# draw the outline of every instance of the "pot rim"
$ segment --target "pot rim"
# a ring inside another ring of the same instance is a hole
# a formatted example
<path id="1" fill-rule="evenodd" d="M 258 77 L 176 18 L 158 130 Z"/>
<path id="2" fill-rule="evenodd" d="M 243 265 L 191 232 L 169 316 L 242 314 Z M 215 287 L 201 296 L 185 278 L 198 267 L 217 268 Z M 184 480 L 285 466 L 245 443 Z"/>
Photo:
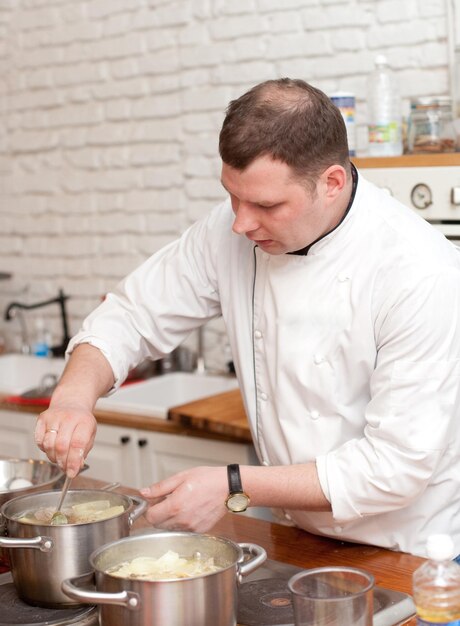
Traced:
<path id="1" fill-rule="evenodd" d="M 128 495 L 117 493 L 119 492 L 108 492 L 101 489 L 88 489 L 82 488 L 80 489 L 72 489 L 67 492 L 67 495 L 86 492 L 101 494 L 107 494 L 118 497 L 121 500 L 127 502 L 127 506 L 123 512 L 106 519 L 84 522 L 69 524 L 52 525 L 46 524 L 22 522 L 13 515 L 8 512 L 8 508 L 13 506 L 21 501 L 25 502 L 39 498 L 44 498 L 49 495 L 54 495 L 57 504 L 60 494 L 59 490 L 42 491 L 37 493 L 21 495 L 11 499 L 4 503 L 0 508 L 0 516 L 6 520 L 33 528 L 56 529 L 62 528 L 79 527 L 91 524 L 97 524 L 107 522 L 113 519 L 116 519 L 130 512 L 135 505 L 135 500 Z"/>
<path id="2" fill-rule="evenodd" d="M 189 580 L 194 580 L 215 575 L 234 567 L 244 559 L 244 552 L 239 544 L 225 537 L 217 535 L 212 535 L 208 533 L 199 533 L 188 531 L 151 530 L 151 531 L 134 535 L 127 536 L 105 544 L 93 551 L 89 558 L 90 564 L 95 574 L 102 574 L 116 580 L 128 581 L 132 583 L 144 583 L 157 585 L 163 583 L 183 583 Z M 235 550 L 236 558 L 226 566 L 219 567 L 217 571 L 197 575 L 184 578 L 167 578 L 156 580 L 150 580 L 132 579 L 128 577 L 115 576 L 104 569 L 96 565 L 96 559 L 104 553 L 111 549 L 115 549 L 120 545 L 128 543 L 136 543 L 140 541 L 152 539 L 160 541 L 163 538 L 186 538 L 184 537 L 210 539 L 226 545 Z"/>

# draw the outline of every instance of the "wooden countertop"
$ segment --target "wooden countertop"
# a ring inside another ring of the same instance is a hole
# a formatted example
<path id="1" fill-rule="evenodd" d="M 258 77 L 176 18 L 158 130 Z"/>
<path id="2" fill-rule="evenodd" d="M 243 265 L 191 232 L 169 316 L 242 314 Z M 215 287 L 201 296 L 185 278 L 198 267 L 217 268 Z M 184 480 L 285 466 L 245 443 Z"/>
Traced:
<path id="1" fill-rule="evenodd" d="M 269 558 L 305 568 L 339 565 L 358 567 L 366 570 L 374 575 L 376 585 L 411 594 L 412 573 L 425 560 L 418 557 L 371 546 L 343 542 L 316 536 L 299 529 L 248 517 L 244 515 L 229 513 L 214 526 L 210 533 L 226 537 L 236 542 L 251 542 L 262 546 L 267 552 Z M 92 488 L 105 484 L 82 476 L 75 479 L 75 487 Z M 150 527 L 143 517 L 134 522 L 133 530 Z M 115 490 L 127 494 L 138 493 L 131 489 L 121 488 Z M 411 619 L 408 624 L 415 625 L 415 619 Z"/>
<path id="2" fill-rule="evenodd" d="M 241 441 L 253 442 L 240 391 L 237 389 L 182 405 L 170 409 L 168 417 L 175 424 L 209 433 L 234 437 Z"/>
<path id="3" fill-rule="evenodd" d="M 448 153 L 405 155 L 394 157 L 352 157 L 352 160 L 358 169 L 369 168 L 395 168 L 418 167 L 460 166 L 460 152 L 455 153 Z"/>

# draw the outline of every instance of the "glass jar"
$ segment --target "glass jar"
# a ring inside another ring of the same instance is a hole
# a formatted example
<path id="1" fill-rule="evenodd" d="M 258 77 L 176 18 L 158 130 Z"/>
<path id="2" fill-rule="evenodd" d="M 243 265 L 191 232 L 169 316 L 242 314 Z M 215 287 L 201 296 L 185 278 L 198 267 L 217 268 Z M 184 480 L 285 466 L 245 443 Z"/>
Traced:
<path id="1" fill-rule="evenodd" d="M 453 119 L 451 98 L 445 97 L 427 97 L 425 98 L 418 98 L 411 101 L 411 109 L 408 132 L 408 152 L 414 154 L 446 153 L 456 151 L 457 137 Z"/>

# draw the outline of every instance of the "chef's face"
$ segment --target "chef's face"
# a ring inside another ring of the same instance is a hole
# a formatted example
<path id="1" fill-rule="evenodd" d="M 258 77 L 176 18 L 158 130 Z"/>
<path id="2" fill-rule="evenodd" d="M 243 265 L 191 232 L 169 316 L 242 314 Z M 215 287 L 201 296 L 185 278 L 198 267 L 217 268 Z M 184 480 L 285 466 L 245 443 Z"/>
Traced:
<path id="1" fill-rule="evenodd" d="M 319 177 L 314 192 L 302 181 L 294 177 L 292 169 L 286 164 L 267 156 L 256 158 L 245 170 L 238 170 L 223 163 L 221 182 L 230 195 L 234 216 L 233 231 L 237 234 L 244 235 L 266 252 L 275 255 L 296 251 L 303 248 L 334 228 L 340 219 L 332 201 L 336 199 L 336 194 L 329 194 L 328 170 Z"/>

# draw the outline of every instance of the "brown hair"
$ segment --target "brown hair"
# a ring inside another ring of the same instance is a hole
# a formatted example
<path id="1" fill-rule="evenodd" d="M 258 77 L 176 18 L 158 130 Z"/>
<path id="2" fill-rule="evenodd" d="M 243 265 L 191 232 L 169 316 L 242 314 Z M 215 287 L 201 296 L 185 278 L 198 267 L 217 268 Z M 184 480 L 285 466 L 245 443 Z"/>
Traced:
<path id="1" fill-rule="evenodd" d="M 257 158 L 264 155 L 269 155 L 289 165 L 296 175 L 310 185 L 315 183 L 320 174 L 331 165 L 340 163 L 350 174 L 350 164 L 345 123 L 339 110 L 322 91 L 299 79 L 281 78 L 260 83 L 229 104 L 219 138 L 219 152 L 224 163 L 236 169 L 243 170 Z"/>

